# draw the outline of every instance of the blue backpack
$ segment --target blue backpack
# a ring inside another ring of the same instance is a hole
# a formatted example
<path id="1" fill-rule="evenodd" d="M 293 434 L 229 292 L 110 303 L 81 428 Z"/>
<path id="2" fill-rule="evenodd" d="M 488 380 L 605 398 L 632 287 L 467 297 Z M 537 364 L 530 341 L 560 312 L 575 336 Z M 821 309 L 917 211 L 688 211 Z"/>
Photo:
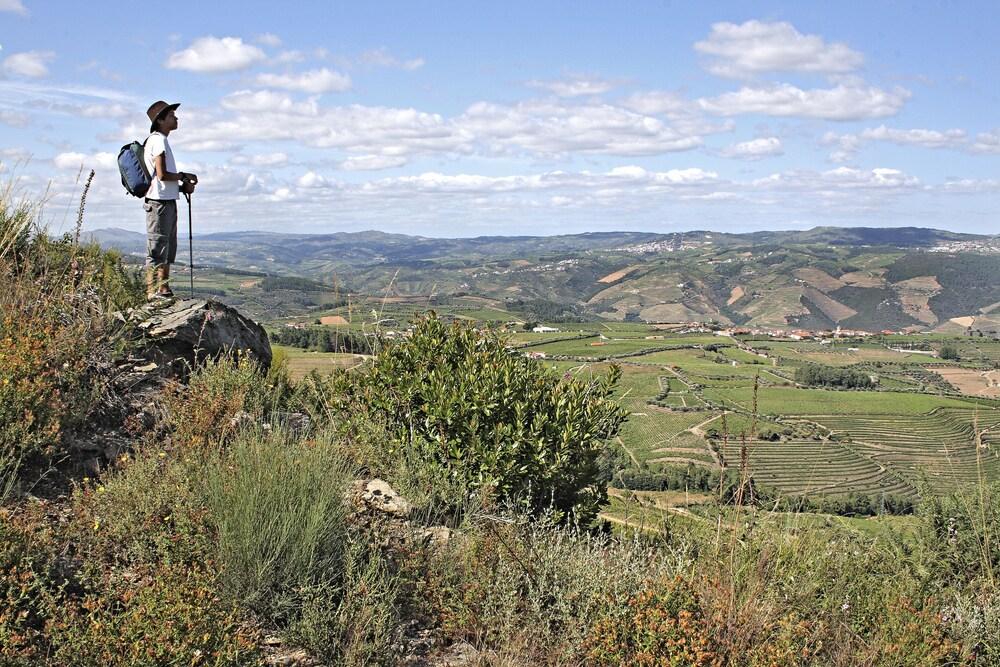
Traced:
<path id="1" fill-rule="evenodd" d="M 145 142 L 141 143 L 134 141 L 121 148 L 117 159 L 123 185 L 130 195 L 140 198 L 145 197 L 151 185 L 152 179 L 146 167 L 144 159 L 144 150 Z"/>

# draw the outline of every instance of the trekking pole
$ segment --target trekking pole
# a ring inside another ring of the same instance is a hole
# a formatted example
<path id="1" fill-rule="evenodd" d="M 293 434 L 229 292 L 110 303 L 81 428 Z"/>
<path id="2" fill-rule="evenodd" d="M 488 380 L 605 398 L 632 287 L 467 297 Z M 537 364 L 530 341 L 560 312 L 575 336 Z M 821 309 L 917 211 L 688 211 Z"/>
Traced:
<path id="1" fill-rule="evenodd" d="M 189 260 L 190 286 L 191 298 L 194 299 L 193 274 L 193 231 L 191 205 L 191 193 L 184 192 L 187 201 L 189 214 Z"/>

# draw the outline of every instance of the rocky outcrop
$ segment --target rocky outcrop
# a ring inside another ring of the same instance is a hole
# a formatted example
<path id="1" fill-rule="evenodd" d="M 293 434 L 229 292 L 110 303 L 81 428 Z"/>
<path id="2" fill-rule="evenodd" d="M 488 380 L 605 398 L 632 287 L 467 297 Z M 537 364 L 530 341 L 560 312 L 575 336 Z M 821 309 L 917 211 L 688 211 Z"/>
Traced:
<path id="1" fill-rule="evenodd" d="M 236 309 L 211 299 L 187 299 L 160 303 L 154 302 L 129 313 L 129 319 L 135 323 L 137 332 L 142 338 L 146 356 L 150 362 L 182 373 L 181 365 L 191 366 L 197 361 L 239 352 L 247 353 L 266 370 L 271 365 L 272 353 L 266 332 L 260 325 L 239 313 Z"/>
<path id="2" fill-rule="evenodd" d="M 361 480 L 354 482 L 350 492 L 352 504 L 360 510 L 368 510 L 383 514 L 395 519 L 405 519 L 409 517 L 412 511 L 410 503 L 396 492 L 388 483 L 383 480 L 377 478 L 370 480 Z"/>

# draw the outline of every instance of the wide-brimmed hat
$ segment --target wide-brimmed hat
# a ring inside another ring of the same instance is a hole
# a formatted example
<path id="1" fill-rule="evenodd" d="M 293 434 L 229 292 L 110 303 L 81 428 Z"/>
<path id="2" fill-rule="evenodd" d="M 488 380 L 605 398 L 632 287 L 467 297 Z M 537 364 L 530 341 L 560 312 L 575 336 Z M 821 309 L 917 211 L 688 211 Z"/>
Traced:
<path id="1" fill-rule="evenodd" d="M 160 100 L 151 104 L 147 111 L 147 115 L 151 121 L 150 132 L 156 131 L 156 122 L 168 112 L 174 110 L 180 106 L 180 103 L 169 104 L 164 101 Z"/>

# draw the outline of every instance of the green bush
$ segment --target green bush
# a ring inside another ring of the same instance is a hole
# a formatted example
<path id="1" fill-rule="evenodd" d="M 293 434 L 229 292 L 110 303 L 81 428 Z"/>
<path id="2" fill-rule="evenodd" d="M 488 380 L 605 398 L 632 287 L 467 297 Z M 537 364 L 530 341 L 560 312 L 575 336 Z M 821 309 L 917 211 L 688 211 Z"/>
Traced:
<path id="1" fill-rule="evenodd" d="M 391 455 L 405 450 L 430 467 L 443 470 L 469 492 L 522 503 L 536 513 L 551 506 L 565 517 L 572 513 L 582 522 L 590 521 L 606 498 L 606 488 L 599 481 L 597 458 L 604 442 L 616 434 L 627 414 L 611 397 L 621 371 L 616 367 L 597 379 L 586 381 L 559 375 L 508 349 L 498 333 L 478 331 L 460 324 L 447 325 L 432 315 L 418 323 L 410 338 L 388 344 L 367 371 L 337 373 L 324 380 L 314 378 L 307 385 L 310 405 L 327 407 L 342 415 L 355 415 L 363 409 L 371 420 L 386 424 L 393 437 Z"/>
<path id="2" fill-rule="evenodd" d="M 0 665 L 38 665 L 45 656 L 48 645 L 45 627 L 57 606 L 61 592 L 68 584 L 65 574 L 61 572 L 51 545 L 45 544 L 38 532 L 13 523 L 5 516 L 0 516 Z"/>
<path id="3" fill-rule="evenodd" d="M 957 348 L 953 345 L 943 345 L 939 352 L 939 358 L 946 360 L 953 360 L 955 361 L 960 360 L 960 355 Z"/>
<path id="4" fill-rule="evenodd" d="M 274 363 L 265 376 L 256 361 L 247 354 L 240 354 L 235 358 L 224 356 L 214 360 L 209 358 L 192 373 L 187 385 L 176 384 L 173 392 L 164 396 L 172 440 L 175 447 L 198 450 L 223 446 L 244 424 L 264 421 L 273 412 L 283 407 L 291 390 L 285 366 L 281 363 Z"/>

